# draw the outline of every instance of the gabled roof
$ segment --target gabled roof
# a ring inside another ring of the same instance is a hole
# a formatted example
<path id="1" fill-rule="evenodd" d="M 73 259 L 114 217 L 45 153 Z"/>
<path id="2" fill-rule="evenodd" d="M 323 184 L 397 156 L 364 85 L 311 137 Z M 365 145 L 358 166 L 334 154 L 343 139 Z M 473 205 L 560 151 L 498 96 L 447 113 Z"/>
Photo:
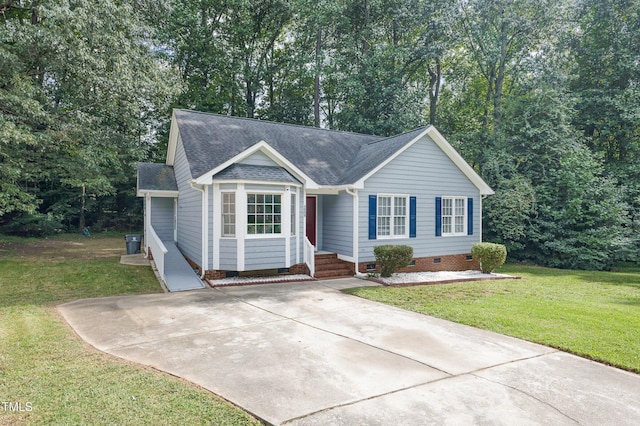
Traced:
<path id="1" fill-rule="evenodd" d="M 179 133 L 193 178 L 199 183 L 211 182 L 211 178 L 219 178 L 221 173 L 226 178 L 268 180 L 259 178 L 268 171 L 236 166 L 232 165 L 258 150 L 263 152 L 285 171 L 296 181 L 301 181 L 310 187 L 361 187 L 366 179 L 427 134 L 453 162 L 478 188 L 481 194 L 493 194 L 492 190 L 432 125 L 389 138 L 235 117 L 177 109 L 173 113 L 167 159 L 167 165 L 173 165 Z"/>
<path id="2" fill-rule="evenodd" d="M 168 196 L 177 195 L 178 189 L 173 167 L 164 164 L 146 163 L 139 162 L 137 165 L 137 172 L 138 176 L 137 183 L 138 186 L 137 191 L 138 195 L 142 195 L 142 193 L 147 192 L 157 193 L 162 192 L 166 192 Z"/>
<path id="3" fill-rule="evenodd" d="M 361 147 L 368 142 L 381 139 L 380 137 L 293 125 L 183 110 L 174 110 L 175 119 L 191 171 L 192 176 L 196 179 L 261 141 L 265 142 L 302 171 L 319 185 L 335 185 Z"/>

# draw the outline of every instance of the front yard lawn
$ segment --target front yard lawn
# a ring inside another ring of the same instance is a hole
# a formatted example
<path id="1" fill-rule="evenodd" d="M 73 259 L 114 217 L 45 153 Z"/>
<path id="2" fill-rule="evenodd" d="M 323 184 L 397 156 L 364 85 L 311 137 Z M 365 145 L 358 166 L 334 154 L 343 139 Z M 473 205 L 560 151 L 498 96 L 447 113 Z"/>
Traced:
<path id="1" fill-rule="evenodd" d="M 615 272 L 573 271 L 518 265 L 507 265 L 498 272 L 521 276 L 521 280 L 501 280 L 407 287 L 366 287 L 347 290 L 351 294 L 421 313 L 521 338 L 556 348 L 621 368 L 640 373 L 640 270 L 630 268 Z"/>
<path id="2" fill-rule="evenodd" d="M 125 247 L 122 235 L 87 237 L 70 235 L 44 240 L 19 240 L 0 237 L 0 381 L 0 424 L 205 424 L 228 425 L 260 424 L 248 414 L 201 388 L 152 369 L 131 364 L 100 352 L 88 346 L 71 330 L 57 312 L 55 304 L 76 299 L 128 294 L 162 292 L 150 268 L 119 265 L 119 259 Z"/>

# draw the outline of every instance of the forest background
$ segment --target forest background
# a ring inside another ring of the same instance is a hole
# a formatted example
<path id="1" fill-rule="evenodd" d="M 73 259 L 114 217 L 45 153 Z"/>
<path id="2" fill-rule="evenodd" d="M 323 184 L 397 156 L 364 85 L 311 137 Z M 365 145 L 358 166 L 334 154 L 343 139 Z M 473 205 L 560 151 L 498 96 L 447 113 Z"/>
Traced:
<path id="1" fill-rule="evenodd" d="M 141 201 L 135 197 L 135 161 L 163 161 L 172 107 L 388 136 L 433 123 L 497 193 L 484 200 L 483 239 L 506 244 L 511 259 L 567 268 L 607 269 L 620 262 L 639 262 L 640 247 L 640 0 L 79 0 L 0 0 L 0 233 L 41 236 L 67 231 L 141 228 Z"/>

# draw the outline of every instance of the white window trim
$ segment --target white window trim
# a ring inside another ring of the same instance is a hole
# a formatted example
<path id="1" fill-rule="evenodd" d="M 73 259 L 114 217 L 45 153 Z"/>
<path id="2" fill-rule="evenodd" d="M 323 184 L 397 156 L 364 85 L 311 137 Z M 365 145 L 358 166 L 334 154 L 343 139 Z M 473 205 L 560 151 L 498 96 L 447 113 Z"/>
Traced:
<path id="1" fill-rule="evenodd" d="M 409 194 L 396 194 L 382 193 L 377 195 L 376 210 L 376 239 L 380 240 L 387 239 L 409 239 L 410 217 L 410 198 Z M 390 235 L 380 235 L 378 227 L 379 225 L 379 216 L 378 212 L 380 197 L 391 197 L 391 208 Z M 393 224 L 395 206 L 394 201 L 395 198 L 405 198 L 405 206 L 406 210 L 405 221 L 405 234 L 393 234 L 394 228 L 394 222 Z"/>
<path id="2" fill-rule="evenodd" d="M 284 213 L 285 209 L 285 199 L 288 192 L 284 191 L 264 190 L 247 190 L 244 195 L 243 200 L 246 211 L 242 221 L 243 221 L 242 226 L 244 227 L 246 239 L 265 239 L 284 238 L 289 237 L 289 232 L 288 230 L 290 227 L 288 215 L 285 219 Z M 249 194 L 278 195 L 281 197 L 281 223 L 281 233 L 261 234 L 250 234 L 248 231 L 248 198 Z M 238 203 L 238 199 L 236 197 L 236 203 Z M 238 221 L 235 226 L 238 227 Z M 286 203 L 290 203 L 289 199 Z"/>
<path id="3" fill-rule="evenodd" d="M 467 236 L 468 210 L 468 197 L 464 196 L 442 196 L 441 214 L 442 226 L 442 237 L 446 237 Z M 444 199 L 452 199 L 452 209 L 453 211 L 451 228 L 453 232 L 446 233 L 444 229 L 444 218 L 445 216 L 443 212 L 444 208 Z M 455 199 L 462 199 L 464 212 L 463 217 L 463 232 L 455 232 Z"/>
<path id="4" fill-rule="evenodd" d="M 237 239 L 238 226 L 237 205 L 237 192 L 234 190 L 225 190 L 220 192 L 220 209 L 221 231 L 220 236 L 224 239 Z M 234 204 L 235 208 L 234 219 L 235 217 L 234 226 L 234 231 L 235 231 L 233 235 L 225 235 L 224 228 L 224 198 L 225 194 L 234 194 Z"/>

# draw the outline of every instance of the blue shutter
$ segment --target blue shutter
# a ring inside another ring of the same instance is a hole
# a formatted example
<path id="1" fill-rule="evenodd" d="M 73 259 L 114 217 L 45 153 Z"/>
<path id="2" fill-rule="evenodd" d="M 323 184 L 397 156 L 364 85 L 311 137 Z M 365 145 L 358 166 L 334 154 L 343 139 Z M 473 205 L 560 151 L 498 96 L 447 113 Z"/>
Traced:
<path id="1" fill-rule="evenodd" d="M 415 195 L 410 197 L 409 216 L 409 234 L 410 238 L 416 238 L 416 203 L 416 199 Z"/>
<path id="2" fill-rule="evenodd" d="M 467 200 L 468 205 L 467 208 L 467 234 L 469 235 L 473 235 L 473 198 L 469 197 Z"/>
<path id="3" fill-rule="evenodd" d="M 371 240 L 375 240 L 377 236 L 377 195 L 369 195 L 369 233 L 368 238 Z"/>
<path id="4" fill-rule="evenodd" d="M 435 216 L 436 220 L 435 221 L 435 236 L 438 237 L 442 236 L 442 198 L 440 197 L 436 197 L 435 200 L 435 211 L 436 209 Z"/>

